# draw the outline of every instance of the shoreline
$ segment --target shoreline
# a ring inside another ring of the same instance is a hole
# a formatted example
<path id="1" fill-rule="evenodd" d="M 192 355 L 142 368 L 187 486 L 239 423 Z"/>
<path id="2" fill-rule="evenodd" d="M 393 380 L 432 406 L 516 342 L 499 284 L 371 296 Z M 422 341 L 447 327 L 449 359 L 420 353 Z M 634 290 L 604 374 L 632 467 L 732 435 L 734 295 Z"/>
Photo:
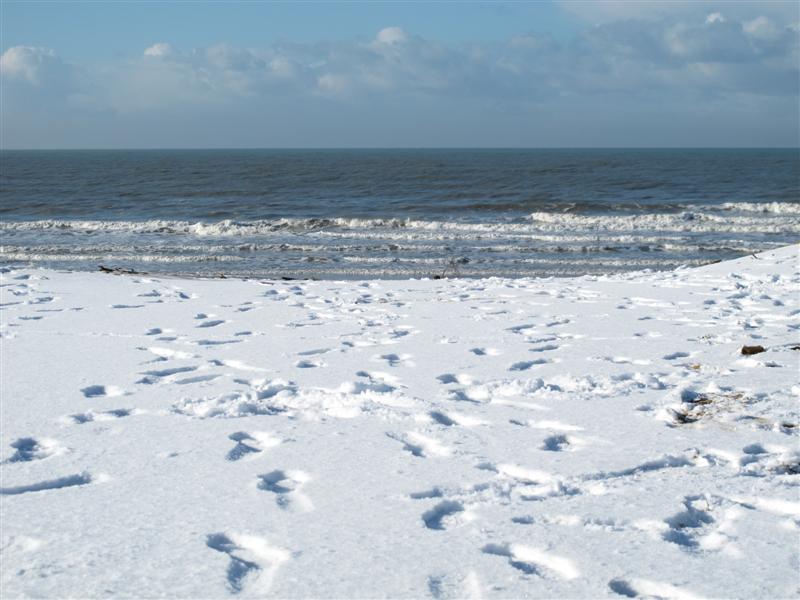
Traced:
<path id="1" fill-rule="evenodd" d="M 799 384 L 800 246 L 796 245 L 697 268 L 576 277 L 389 280 L 292 280 L 188 279 L 149 274 L 109 277 L 102 273 L 20 268 L 1 272 L 0 371 L 2 378 L 0 485 L 2 588 L 9 597 L 328 597 L 621 597 L 628 596 L 769 598 L 795 595 L 800 521 Z"/>
<path id="2" fill-rule="evenodd" d="M 222 271 L 216 274 L 207 274 L 196 272 L 140 271 L 132 268 L 97 264 L 95 268 L 77 269 L 38 266 L 32 263 L 20 264 L 13 262 L 0 263 L 0 270 L 34 270 L 51 271 L 64 274 L 77 273 L 103 273 L 113 275 L 144 276 L 162 279 L 209 281 L 221 280 L 242 281 L 264 281 L 331 282 L 400 281 L 459 280 L 472 281 L 495 280 L 531 280 L 593 278 L 620 276 L 631 276 L 673 272 L 679 270 L 704 268 L 711 265 L 743 259 L 797 245 L 797 243 L 756 252 L 742 253 L 738 257 L 726 260 L 720 259 L 711 259 L 700 264 L 684 264 L 674 268 L 645 268 L 633 270 L 578 274 L 524 275 L 507 276 L 501 275 L 476 275 L 446 274 L 449 266 L 442 264 L 445 274 L 405 276 L 386 274 L 370 277 L 361 277 L 357 275 L 350 277 L 313 277 L 278 275 L 247 275 L 229 274 Z"/>
<path id="3" fill-rule="evenodd" d="M 330 205 L 327 217 L 312 217 L 288 202 L 281 218 L 265 212 L 251 199 L 235 218 L 205 201 L 179 204 L 190 213 L 181 220 L 157 217 L 175 214 L 160 203 L 141 206 L 140 220 L 119 220 L 120 215 L 84 207 L 70 219 L 58 219 L 55 207 L 51 218 L 0 222 L 3 239 L 0 260 L 40 265 L 46 268 L 92 270 L 98 264 L 141 271 L 210 276 L 220 272 L 236 277 L 315 279 L 404 279 L 456 273 L 467 278 L 504 277 L 576 276 L 648 269 L 666 270 L 724 260 L 797 242 L 800 237 L 800 206 L 778 185 L 771 202 L 677 201 L 673 198 L 635 202 L 623 194 L 615 203 L 603 198 L 579 203 L 561 202 L 522 203 L 509 213 L 489 199 L 477 201 L 482 209 L 459 209 L 446 203 L 437 209 L 436 195 L 422 197 L 405 212 L 389 202 L 392 212 L 406 217 L 381 217 L 380 201 L 366 214 L 355 205 L 367 201 L 351 199 L 342 206 Z M 467 190 L 458 194 L 461 202 L 470 202 Z"/>

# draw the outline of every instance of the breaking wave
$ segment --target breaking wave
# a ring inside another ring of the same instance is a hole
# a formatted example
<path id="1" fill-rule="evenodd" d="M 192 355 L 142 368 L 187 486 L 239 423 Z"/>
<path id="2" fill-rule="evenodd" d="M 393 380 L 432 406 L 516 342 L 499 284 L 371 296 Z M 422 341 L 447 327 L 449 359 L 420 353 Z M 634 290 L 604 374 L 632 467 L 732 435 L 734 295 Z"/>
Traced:
<path id="1" fill-rule="evenodd" d="M 7 221 L 0 224 L 0 232 L 44 231 L 86 233 L 171 234 L 199 237 L 241 237 L 265 235 L 280 232 L 317 232 L 329 230 L 411 230 L 441 232 L 518 234 L 573 231 L 624 231 L 695 232 L 724 231 L 732 233 L 800 233 L 800 203 L 774 202 L 765 204 L 749 203 L 739 204 L 727 203 L 715 206 L 688 206 L 682 212 L 620 215 L 593 215 L 559 212 L 536 212 L 523 219 L 495 222 L 422 220 L 407 218 L 291 218 L 271 220 L 196 222 L 171 220 L 123 221 L 101 220 L 55 220 Z"/>

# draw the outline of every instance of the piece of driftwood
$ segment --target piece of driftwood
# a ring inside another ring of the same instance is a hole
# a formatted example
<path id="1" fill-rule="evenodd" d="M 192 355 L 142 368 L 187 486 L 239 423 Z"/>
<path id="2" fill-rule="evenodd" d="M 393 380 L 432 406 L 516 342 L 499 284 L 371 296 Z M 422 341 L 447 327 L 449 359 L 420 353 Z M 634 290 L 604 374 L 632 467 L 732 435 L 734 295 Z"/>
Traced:
<path id="1" fill-rule="evenodd" d="M 748 346 L 746 345 L 741 348 L 741 355 L 752 355 L 760 353 L 765 352 L 765 348 L 760 345 Z"/>
<path id="2" fill-rule="evenodd" d="M 136 271 L 132 269 L 127 269 L 120 267 L 109 268 L 99 264 L 99 271 L 106 273 L 115 274 L 138 275 L 148 274 L 145 272 Z"/>

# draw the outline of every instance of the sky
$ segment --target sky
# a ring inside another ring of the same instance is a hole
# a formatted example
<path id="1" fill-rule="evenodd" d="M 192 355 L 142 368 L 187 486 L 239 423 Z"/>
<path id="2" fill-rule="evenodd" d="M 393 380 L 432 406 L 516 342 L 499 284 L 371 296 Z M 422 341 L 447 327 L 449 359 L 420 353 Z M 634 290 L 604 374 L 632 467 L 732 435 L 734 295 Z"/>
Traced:
<path id="1" fill-rule="evenodd" d="M 623 1 L 619 0 L 512 2 L 49 2 L 2 0 L 0 8 L 0 148 L 469 147 L 800 147 L 800 2 Z"/>

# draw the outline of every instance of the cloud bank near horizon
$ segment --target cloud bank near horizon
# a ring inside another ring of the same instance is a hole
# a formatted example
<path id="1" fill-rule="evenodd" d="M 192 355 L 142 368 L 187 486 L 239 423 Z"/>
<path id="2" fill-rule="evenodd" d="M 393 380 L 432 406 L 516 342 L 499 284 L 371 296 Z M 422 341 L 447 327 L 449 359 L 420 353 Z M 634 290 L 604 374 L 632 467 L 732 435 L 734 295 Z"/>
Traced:
<path id="1" fill-rule="evenodd" d="M 142 48 L 141 55 L 92 64 L 75 64 L 60 57 L 54 49 L 24 45 L 7 48 L 0 59 L 3 88 L 4 147 L 137 146 L 332 146 L 755 145 L 798 145 L 797 105 L 800 85 L 800 24 L 771 15 L 737 19 L 716 11 L 674 16 L 656 12 L 657 18 L 609 18 L 564 40 L 539 32 L 523 33 L 496 43 L 445 43 L 421 37 L 393 25 L 380 30 L 370 40 L 275 44 L 262 48 L 244 48 L 226 43 L 191 49 L 175 48 L 167 39 Z"/>

